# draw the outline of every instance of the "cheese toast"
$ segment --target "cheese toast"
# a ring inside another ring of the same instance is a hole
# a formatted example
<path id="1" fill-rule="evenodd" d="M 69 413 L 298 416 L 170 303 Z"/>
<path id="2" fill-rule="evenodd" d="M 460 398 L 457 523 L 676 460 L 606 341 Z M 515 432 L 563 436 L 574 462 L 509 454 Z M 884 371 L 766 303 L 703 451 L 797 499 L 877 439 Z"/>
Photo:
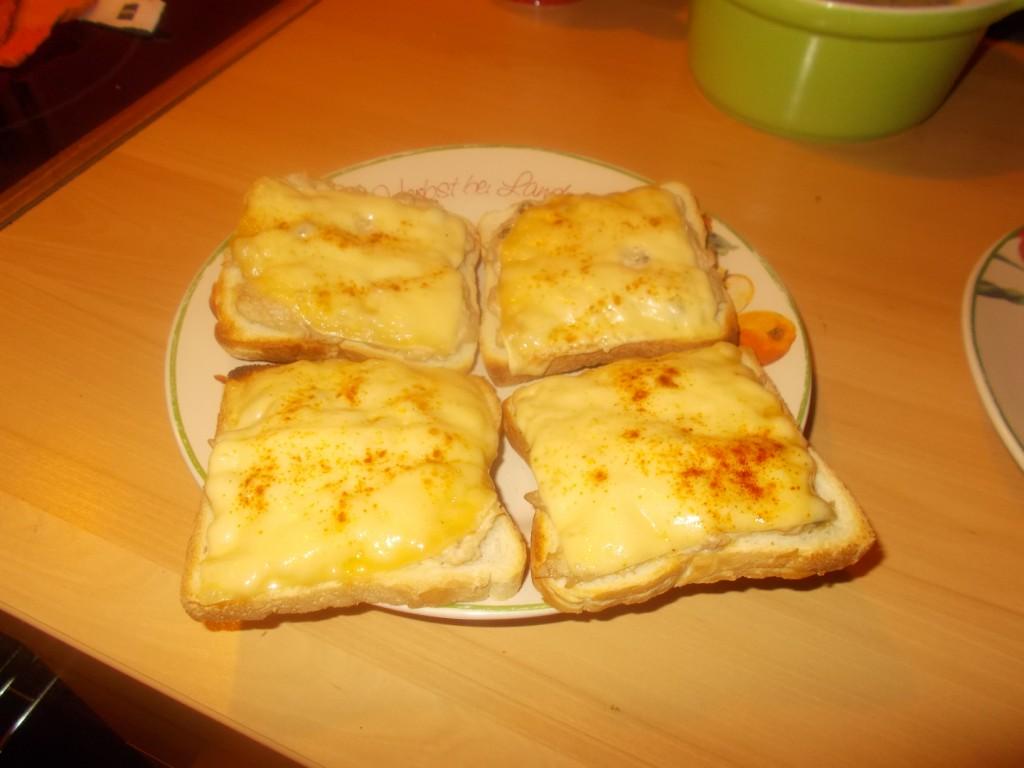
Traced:
<path id="1" fill-rule="evenodd" d="M 876 538 L 861 508 L 835 474 L 809 446 L 788 410 L 750 351 L 723 341 L 713 346 L 646 359 L 626 359 L 574 375 L 555 376 L 523 385 L 504 402 L 506 433 L 512 446 L 530 464 L 538 489 L 527 496 L 534 506 L 530 566 L 534 583 L 550 605 L 568 612 L 597 611 L 619 604 L 639 603 L 679 585 L 737 579 L 773 577 L 797 579 L 850 566 L 870 548 Z"/>
<path id="2" fill-rule="evenodd" d="M 708 228 L 693 196 L 682 184 L 670 183 L 659 186 L 645 186 L 613 194 L 565 194 L 484 215 L 478 224 L 482 247 L 480 352 L 492 381 L 502 386 L 635 356 L 652 356 L 722 341 L 735 341 L 738 331 L 736 313 L 724 288 L 713 251 L 708 246 Z"/>
<path id="3" fill-rule="evenodd" d="M 522 534 L 499 500 L 490 472 L 499 448 L 501 408 L 493 388 L 482 378 L 444 369 L 383 360 L 327 360 L 239 368 L 227 377 L 199 513 L 188 549 L 182 584 L 182 601 L 188 614 L 202 620 L 260 619 L 272 613 L 300 613 L 361 603 L 428 606 L 515 595 L 524 579 L 527 551 Z"/>
<path id="4" fill-rule="evenodd" d="M 479 315 L 475 275 L 480 253 L 475 227 L 433 202 L 409 195 L 384 197 L 296 175 L 285 179 L 263 178 L 256 181 L 246 195 L 243 214 L 225 250 L 222 268 L 209 299 L 216 320 L 215 337 L 228 354 L 243 360 L 276 362 L 343 357 L 351 359 L 386 358 L 470 371 L 476 356 Z"/>

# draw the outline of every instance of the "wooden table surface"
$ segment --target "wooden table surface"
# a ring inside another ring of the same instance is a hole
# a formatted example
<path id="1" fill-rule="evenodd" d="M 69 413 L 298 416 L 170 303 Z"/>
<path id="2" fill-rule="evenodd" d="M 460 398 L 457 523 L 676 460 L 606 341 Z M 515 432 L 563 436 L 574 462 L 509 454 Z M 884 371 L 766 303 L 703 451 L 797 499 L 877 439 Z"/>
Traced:
<path id="1" fill-rule="evenodd" d="M 686 65 L 686 4 L 673 0 L 591 0 L 542 10 L 501 0 L 343 3 L 324 0 L 208 82 L 0 233 L 0 512 L 0 606 L 5 614 L 299 762 L 329 765 L 504 765 L 1011 765 L 1024 761 L 1024 477 L 990 423 L 971 379 L 961 334 L 961 299 L 971 268 L 989 246 L 1024 222 L 1024 48 L 1007 42 L 987 46 L 946 104 L 930 121 L 897 137 L 850 146 L 801 143 L 760 132 L 723 115 L 700 94 Z M 809 437 L 858 496 L 878 531 L 881 547 L 846 574 L 795 585 L 771 583 L 680 590 L 645 607 L 594 616 L 485 624 L 427 620 L 371 608 L 231 630 L 209 628 L 186 617 L 178 602 L 179 574 L 200 491 L 176 445 L 164 399 L 164 359 L 174 313 L 195 272 L 235 224 L 246 185 L 263 174 L 324 173 L 374 157 L 424 147 L 467 143 L 526 145 L 585 155 L 658 179 L 681 179 L 771 263 L 796 299 L 813 348 L 816 395 Z"/>

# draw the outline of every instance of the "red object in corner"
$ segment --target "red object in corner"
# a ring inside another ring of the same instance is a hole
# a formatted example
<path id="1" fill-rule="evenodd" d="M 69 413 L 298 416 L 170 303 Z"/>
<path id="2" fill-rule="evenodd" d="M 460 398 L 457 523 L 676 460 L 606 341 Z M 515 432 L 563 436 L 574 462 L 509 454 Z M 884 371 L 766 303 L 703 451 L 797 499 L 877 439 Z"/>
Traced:
<path id="1" fill-rule="evenodd" d="M 0 0 L 0 23 L 5 15 L 9 15 L 10 21 L 7 31 L 0 46 L 0 66 L 9 67 L 17 66 L 34 51 L 49 35 L 54 25 L 62 21 L 74 18 L 90 8 L 94 4 L 93 0 L 7 0 Z"/>

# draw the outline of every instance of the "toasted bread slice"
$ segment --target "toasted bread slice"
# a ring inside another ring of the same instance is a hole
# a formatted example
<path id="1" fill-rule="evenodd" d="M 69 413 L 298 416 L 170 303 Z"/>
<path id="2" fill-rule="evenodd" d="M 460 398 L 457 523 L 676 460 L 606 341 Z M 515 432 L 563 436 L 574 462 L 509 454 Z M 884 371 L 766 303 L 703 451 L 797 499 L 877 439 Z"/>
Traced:
<path id="1" fill-rule="evenodd" d="M 260 178 L 247 193 L 244 213 L 225 251 L 222 268 L 210 296 L 217 340 L 231 355 L 243 360 L 284 362 L 342 357 L 352 359 L 385 358 L 469 371 L 475 362 L 479 321 L 476 281 L 479 247 L 474 226 L 431 201 L 407 195 L 383 197 L 298 176 L 284 179 Z"/>
<path id="2" fill-rule="evenodd" d="M 672 183 L 605 195 L 585 194 L 561 195 L 485 215 L 478 224 L 483 250 L 480 351 L 491 380 L 500 385 L 519 383 L 547 375 L 567 372 L 627 357 L 652 356 L 726 340 L 735 342 L 738 331 L 736 314 L 723 285 L 703 217 L 692 194 L 682 184 Z"/>
<path id="3" fill-rule="evenodd" d="M 749 351 L 724 342 L 710 347 L 648 359 L 623 360 L 576 375 L 557 376 L 522 386 L 505 402 L 505 429 L 512 446 L 529 462 L 539 488 L 528 496 L 535 509 L 531 545 L 531 572 L 534 584 L 552 606 L 568 612 L 599 611 L 614 605 L 642 602 L 675 586 L 747 578 L 797 579 L 848 567 L 870 549 L 876 537 L 857 501 L 806 441 L 772 385 Z"/>
<path id="4" fill-rule="evenodd" d="M 483 379 L 453 371 L 381 360 L 332 360 L 239 368 L 226 381 L 201 506 L 188 549 L 182 583 L 182 601 L 189 615 L 204 620 L 260 619 L 272 613 L 300 613 L 367 602 L 417 607 L 515 595 L 524 579 L 527 552 L 524 538 L 498 498 L 490 472 L 498 451 L 501 411 L 494 389 Z"/>

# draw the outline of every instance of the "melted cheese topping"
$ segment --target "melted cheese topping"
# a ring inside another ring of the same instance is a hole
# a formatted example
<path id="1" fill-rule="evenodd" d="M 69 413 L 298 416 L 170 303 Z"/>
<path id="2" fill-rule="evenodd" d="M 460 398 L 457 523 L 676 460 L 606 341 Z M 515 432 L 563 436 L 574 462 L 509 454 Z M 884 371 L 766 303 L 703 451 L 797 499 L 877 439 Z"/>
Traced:
<path id="1" fill-rule="evenodd" d="M 247 194 L 245 211 L 231 243 L 231 257 L 246 281 L 246 299 L 238 311 L 254 322 L 311 329 L 315 333 L 400 350 L 420 350 L 424 356 L 444 357 L 453 353 L 471 330 L 467 296 L 468 287 L 460 268 L 466 256 L 467 234 L 463 221 L 432 205 L 415 205 L 389 198 L 338 189 L 325 184 L 299 185 L 267 178 L 259 180 Z"/>
<path id="2" fill-rule="evenodd" d="M 673 339 L 710 340 L 722 338 L 725 329 L 720 307 L 722 295 L 707 267 L 703 244 L 681 214 L 675 196 L 661 187 L 643 187 L 616 195 L 562 195 L 522 211 L 500 245 L 500 274 L 496 296 L 501 319 L 501 335 L 512 373 L 542 374 L 549 359 L 581 352 L 610 349 L 630 342 Z"/>
<path id="3" fill-rule="evenodd" d="M 536 478 L 539 494 L 558 531 L 561 548 L 571 569 L 580 577 L 607 574 L 674 551 L 718 546 L 731 534 L 792 531 L 833 517 L 833 510 L 813 491 L 815 467 L 802 434 L 785 412 L 780 400 L 761 385 L 734 345 L 722 343 L 709 348 L 647 360 L 622 361 L 575 376 L 555 377 L 524 386 L 511 397 L 510 408 L 530 447 L 530 464 Z"/>
<path id="4" fill-rule="evenodd" d="M 435 557 L 480 527 L 485 517 L 497 512 L 497 497 L 488 471 L 497 453 L 499 414 L 496 397 L 479 381 L 445 370 L 417 369 L 391 361 L 326 361 L 269 368 L 226 385 L 221 428 L 214 443 L 204 490 L 214 516 L 207 532 L 207 551 L 201 566 L 201 593 L 211 602 L 240 595 L 332 580 L 351 580 Z"/>

